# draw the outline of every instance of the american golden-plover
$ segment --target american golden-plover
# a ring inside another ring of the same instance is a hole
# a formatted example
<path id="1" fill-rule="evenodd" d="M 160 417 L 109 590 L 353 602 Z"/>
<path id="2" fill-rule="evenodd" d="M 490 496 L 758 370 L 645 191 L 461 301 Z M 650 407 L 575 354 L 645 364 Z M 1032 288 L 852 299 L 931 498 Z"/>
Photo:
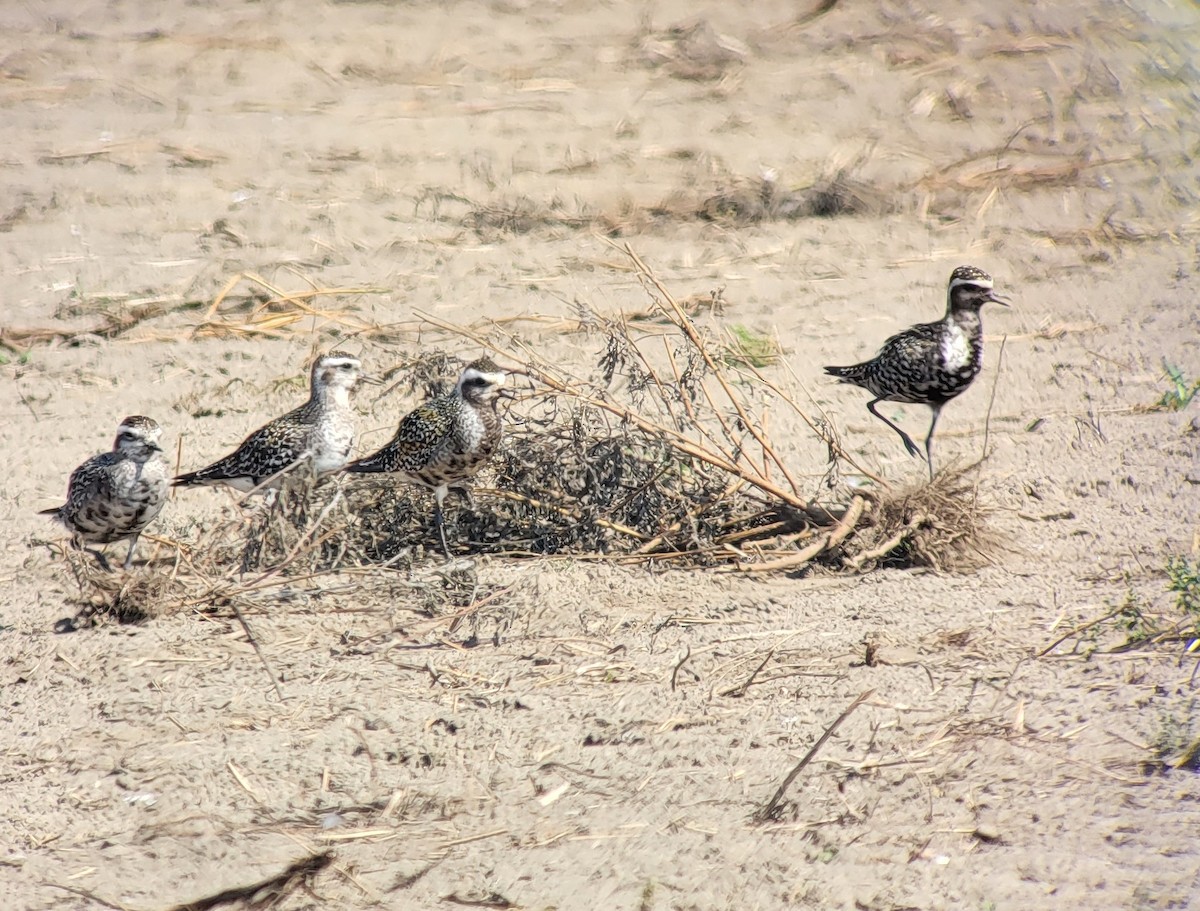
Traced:
<path id="1" fill-rule="evenodd" d="M 873 414 L 898 433 L 910 455 L 921 455 L 911 437 L 876 410 L 876 404 L 882 401 L 929 405 L 933 417 L 924 443 L 931 481 L 933 477 L 931 443 L 941 410 L 946 403 L 966 390 L 978 374 L 982 366 L 983 338 L 980 310 L 984 303 L 992 302 L 1007 306 L 1009 302 L 994 293 L 992 276 L 970 265 L 954 269 L 948 284 L 946 314 L 941 320 L 913 326 L 887 339 L 875 358 L 852 366 L 827 366 L 824 371 L 844 382 L 861 386 L 875 396 L 866 406 Z"/>
<path id="2" fill-rule="evenodd" d="M 158 442 L 162 428 L 152 419 L 141 415 L 126 417 L 119 426 L 112 450 L 92 457 L 76 468 L 70 477 L 66 502 L 61 506 L 39 512 L 55 517 L 71 532 L 76 547 L 91 544 L 105 545 L 130 538 L 130 545 L 124 563 L 126 571 L 130 568 L 136 543 L 141 533 L 161 512 L 168 493 L 168 469 Z M 109 563 L 101 551 L 88 549 L 106 571 Z"/>
<path id="3" fill-rule="evenodd" d="M 506 372 L 486 357 L 471 362 L 462 372 L 453 392 L 428 401 L 405 416 L 392 440 L 378 452 L 351 463 L 345 470 L 351 473 L 395 473 L 407 481 L 432 489 L 435 499 L 434 524 L 438 531 L 444 551 L 451 558 L 444 531 L 443 504 L 450 489 L 458 490 L 469 502 L 470 494 L 466 484 L 494 454 L 502 438 L 502 421 L 497 409 L 498 398 L 505 392 Z"/>
<path id="4" fill-rule="evenodd" d="M 315 477 L 337 471 L 346 465 L 354 442 L 354 416 L 350 404 L 350 394 L 359 382 L 371 379 L 362 374 L 359 358 L 337 351 L 320 356 L 311 367 L 310 396 L 305 404 L 267 424 L 249 435 L 235 451 L 205 468 L 176 477 L 172 483 L 179 486 L 226 485 L 242 492 L 277 488 L 283 474 L 294 466 L 308 464 Z"/>

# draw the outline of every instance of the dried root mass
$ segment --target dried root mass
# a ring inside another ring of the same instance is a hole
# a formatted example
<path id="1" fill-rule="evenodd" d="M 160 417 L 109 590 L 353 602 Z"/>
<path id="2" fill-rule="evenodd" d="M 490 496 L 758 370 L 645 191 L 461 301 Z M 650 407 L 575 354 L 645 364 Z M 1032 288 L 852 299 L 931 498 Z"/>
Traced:
<path id="1" fill-rule="evenodd" d="M 879 494 L 864 526 L 853 538 L 854 549 L 845 558 L 846 567 L 858 571 L 866 571 L 878 566 L 926 567 L 941 571 L 963 571 L 978 568 L 993 561 L 1001 548 L 1001 542 L 988 526 L 989 509 L 979 502 L 979 493 L 972 476 L 977 465 L 962 469 L 950 467 L 934 477 L 932 482 Z"/>

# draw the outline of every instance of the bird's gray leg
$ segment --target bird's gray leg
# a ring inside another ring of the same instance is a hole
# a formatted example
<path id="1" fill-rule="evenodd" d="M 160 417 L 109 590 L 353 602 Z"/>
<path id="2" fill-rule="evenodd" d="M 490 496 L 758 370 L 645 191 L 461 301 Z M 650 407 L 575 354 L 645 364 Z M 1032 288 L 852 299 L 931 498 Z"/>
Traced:
<path id="1" fill-rule="evenodd" d="M 135 548 L 140 535 L 136 534 L 132 536 L 129 548 L 123 566 L 124 571 L 129 571 L 131 567 Z"/>
<path id="2" fill-rule="evenodd" d="M 885 417 L 875 408 L 876 403 L 885 400 L 880 397 L 868 402 L 867 406 L 871 413 L 881 420 L 896 432 L 901 438 L 908 453 L 914 456 L 920 456 L 920 451 L 908 434 Z"/>
<path id="3" fill-rule="evenodd" d="M 444 523 L 443 503 L 447 494 L 447 488 L 444 486 L 439 486 L 434 490 L 435 500 L 435 504 L 434 523 L 438 531 L 444 552 L 448 560 L 452 560 L 453 558 L 450 552 L 445 534 Z"/>
<path id="4" fill-rule="evenodd" d="M 934 470 L 931 452 L 931 446 L 935 428 L 943 405 L 939 404 L 937 405 L 931 405 L 932 417 L 930 427 L 925 442 L 926 456 L 929 468 L 930 481 L 932 482 L 934 474 Z"/>

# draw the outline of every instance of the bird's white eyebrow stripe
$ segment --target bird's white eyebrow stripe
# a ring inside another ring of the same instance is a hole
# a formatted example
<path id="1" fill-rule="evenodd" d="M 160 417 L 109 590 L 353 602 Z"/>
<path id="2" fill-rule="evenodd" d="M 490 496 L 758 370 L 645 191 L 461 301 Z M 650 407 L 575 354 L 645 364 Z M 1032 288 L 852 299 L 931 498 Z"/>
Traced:
<path id="1" fill-rule="evenodd" d="M 989 290 L 994 288 L 994 282 L 990 280 L 979 278 L 972 278 L 970 279 L 954 279 L 950 284 L 950 289 L 952 290 L 957 287 L 968 285 L 984 288 Z"/>
<path id="2" fill-rule="evenodd" d="M 462 378 L 464 381 L 478 378 L 494 384 L 503 385 L 506 378 L 506 374 L 502 372 L 491 373 L 483 372 L 473 368 L 470 368 L 463 372 Z"/>

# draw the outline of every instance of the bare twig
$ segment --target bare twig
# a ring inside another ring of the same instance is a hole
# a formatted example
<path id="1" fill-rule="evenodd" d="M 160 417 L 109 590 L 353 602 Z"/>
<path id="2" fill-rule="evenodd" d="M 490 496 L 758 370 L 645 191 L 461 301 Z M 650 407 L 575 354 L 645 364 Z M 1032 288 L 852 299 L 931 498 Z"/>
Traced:
<path id="1" fill-rule="evenodd" d="M 929 519 L 926 515 L 919 513 L 911 518 L 905 526 L 877 546 L 859 552 L 845 562 L 847 566 L 857 571 L 868 564 L 891 554 L 918 528 Z"/>
<path id="2" fill-rule="evenodd" d="M 685 522 L 695 518 L 700 512 L 713 507 L 718 502 L 733 494 L 745 483 L 744 479 L 734 478 L 717 499 L 712 502 L 698 504 L 691 509 L 685 517 L 678 520 L 655 537 L 641 546 L 634 553 L 638 555 L 644 555 L 652 553 L 665 542 L 667 538 L 680 530 Z"/>
<path id="3" fill-rule="evenodd" d="M 997 367 L 992 386 L 991 393 L 985 417 L 985 425 L 982 452 L 979 465 L 988 457 L 988 445 L 990 434 L 990 424 L 992 412 L 1002 368 L 1004 351 L 1008 336 L 1004 336 L 1001 340 L 997 355 Z"/>
<path id="4" fill-rule="evenodd" d="M 266 671 L 281 702 L 285 702 L 286 698 L 276 676 L 271 668 L 254 635 L 249 624 L 235 600 L 231 598 L 230 606 L 242 627 L 252 647 Z"/>
<path id="5" fill-rule="evenodd" d="M 169 911 L 208 911 L 223 905 L 245 902 L 257 907 L 274 906 L 288 894 L 301 886 L 331 863 L 334 856 L 330 851 L 304 857 L 294 862 L 278 874 L 248 885 L 230 888 L 206 897 L 174 906 Z"/>
<path id="6" fill-rule="evenodd" d="M 664 440 L 679 452 L 740 478 L 772 497 L 797 508 L 809 505 L 793 490 L 786 490 L 763 478 L 758 471 L 735 462 L 695 442 L 680 432 L 644 417 L 630 408 L 613 401 L 588 394 L 556 377 L 541 365 L 529 363 L 525 366 L 529 376 L 554 392 L 610 414 L 634 426 L 653 437 Z M 422 312 L 421 317 L 434 325 L 449 331 L 459 331 L 463 335 L 514 360 L 522 359 L 486 340 L 476 332 L 461 329 Z"/>
<path id="7" fill-rule="evenodd" d="M 777 819 L 784 797 L 788 788 L 799 774 L 812 760 L 821 748 L 847 718 L 862 704 L 873 695 L 873 690 L 867 690 L 862 693 L 839 715 L 804 756 L 792 769 L 774 793 L 770 800 L 753 815 L 754 821 L 760 824 Z"/>
<path id="8" fill-rule="evenodd" d="M 690 645 L 686 647 L 684 655 L 674 667 L 672 672 L 670 686 L 673 693 L 676 689 L 678 673 L 691 656 Z"/>
<path id="9" fill-rule="evenodd" d="M 90 891 L 77 887 L 64 884 L 47 881 L 43 881 L 43 885 L 71 893 L 116 911 L 130 911 L 129 906 L 113 902 L 102 897 Z"/>
<path id="10" fill-rule="evenodd" d="M 523 503 L 537 509 L 547 509 L 569 518 L 579 520 L 583 518 L 577 511 L 552 503 L 510 491 L 489 488 L 485 491 L 491 495 L 514 502 Z M 646 535 L 625 525 L 601 518 L 595 517 L 588 520 L 602 527 L 608 528 L 621 534 L 641 540 L 646 540 Z"/>
<path id="11" fill-rule="evenodd" d="M 1036 654 L 1036 657 L 1044 657 L 1065 641 L 1118 616 L 1123 612 L 1124 608 L 1118 608 L 1101 617 L 1072 629 L 1052 642 L 1042 650 Z"/>
<path id="12" fill-rule="evenodd" d="M 703 359 L 737 413 L 742 425 L 758 444 L 764 453 L 779 469 L 795 494 L 799 490 L 785 464 L 778 456 L 747 411 L 740 398 L 730 387 L 721 368 L 713 357 L 690 319 L 657 276 L 644 262 L 628 243 L 623 249 L 637 267 L 639 279 L 650 283 L 669 307 L 668 314 L 678 329 L 682 331 Z M 720 412 L 713 402 L 715 411 L 719 416 Z"/>
<path id="13" fill-rule="evenodd" d="M 753 683 L 757 677 L 774 655 L 774 649 L 770 649 L 763 659 L 749 676 L 742 683 L 718 692 L 719 696 L 731 696 L 739 697 L 744 696 L 748 689 Z"/>
<path id="14" fill-rule="evenodd" d="M 823 429 L 804 412 L 796 403 L 793 398 L 752 365 L 746 364 L 742 368 L 752 374 L 755 379 L 786 403 L 827 446 L 834 455 L 847 463 L 863 476 L 868 478 L 885 490 L 890 488 L 890 484 L 879 475 L 865 468 L 840 446 L 827 429 Z M 803 389 L 820 412 L 827 425 L 833 427 L 833 421 L 807 388 L 801 383 Z M 792 373 L 793 378 L 799 383 L 799 378 Z"/>

